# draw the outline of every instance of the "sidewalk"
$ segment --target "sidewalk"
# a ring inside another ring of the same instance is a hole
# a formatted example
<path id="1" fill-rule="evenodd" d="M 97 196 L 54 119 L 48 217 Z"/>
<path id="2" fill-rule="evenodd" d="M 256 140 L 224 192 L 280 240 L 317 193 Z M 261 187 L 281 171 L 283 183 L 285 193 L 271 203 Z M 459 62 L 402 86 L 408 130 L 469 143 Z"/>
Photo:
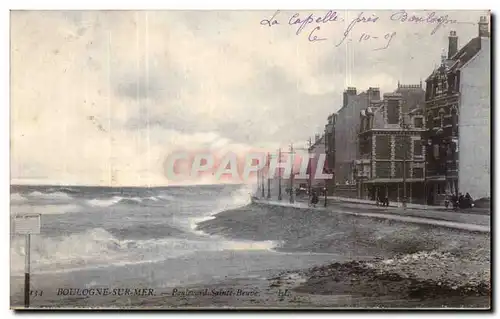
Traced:
<path id="1" fill-rule="evenodd" d="M 436 211 L 415 208 L 404 210 L 400 208 L 388 207 L 390 208 L 380 206 L 375 209 L 367 209 L 367 207 L 360 207 L 359 204 L 366 204 L 362 202 L 355 202 L 356 205 L 348 205 L 355 203 L 343 202 L 347 205 L 340 204 L 338 200 L 335 206 L 335 199 L 331 198 L 332 202 L 325 208 L 319 203 L 317 207 L 313 208 L 308 205 L 307 201 L 298 200 L 292 204 L 287 201 L 261 200 L 255 200 L 256 203 L 278 206 L 292 207 L 304 209 L 312 209 L 318 211 L 327 211 L 333 213 L 348 214 L 352 215 L 397 220 L 404 222 L 435 225 L 472 231 L 490 232 L 490 216 L 482 214 L 471 214 L 440 209 Z M 375 206 L 372 203 L 371 207 Z"/>
<path id="2" fill-rule="evenodd" d="M 442 206 L 426 205 L 419 204 L 407 203 L 407 209 L 411 209 L 432 211 L 436 211 L 455 212 L 453 209 Z M 377 206 L 375 201 L 362 199 L 342 197 L 328 196 L 326 199 L 339 202 L 354 203 L 369 205 L 373 206 Z M 461 210 L 456 211 L 460 213 L 471 214 L 477 214 L 490 215 L 490 209 L 480 208 L 471 208 L 473 209 Z M 398 202 L 392 202 L 388 207 L 402 208 L 402 203 Z M 380 205 L 379 207 L 384 207 Z"/>

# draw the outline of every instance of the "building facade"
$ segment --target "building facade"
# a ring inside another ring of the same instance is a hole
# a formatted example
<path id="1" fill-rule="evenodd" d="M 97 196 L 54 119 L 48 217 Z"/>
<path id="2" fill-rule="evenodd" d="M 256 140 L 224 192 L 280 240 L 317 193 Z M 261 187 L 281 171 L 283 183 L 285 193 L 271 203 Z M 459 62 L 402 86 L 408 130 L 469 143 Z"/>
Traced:
<path id="1" fill-rule="evenodd" d="M 478 36 L 470 40 L 465 46 L 458 50 L 458 38 L 455 31 L 450 32 L 447 55 L 443 53 L 440 64 L 426 80 L 425 114 L 426 130 L 424 136 L 426 143 L 426 203 L 437 205 L 442 204 L 447 194 L 456 194 L 469 192 L 474 199 L 490 196 L 490 83 L 490 42 L 487 18 L 482 16 L 479 23 Z"/>
<path id="2" fill-rule="evenodd" d="M 311 189 L 323 189 L 327 185 L 328 181 L 323 179 L 317 179 L 315 178 L 317 170 L 321 163 L 319 163 L 320 155 L 326 154 L 327 144 L 326 134 L 321 135 L 317 134 L 315 136 L 314 143 L 311 142 L 308 152 L 314 157 L 310 158 L 307 173 L 309 175 L 308 188 Z M 325 158 L 325 162 L 321 165 L 323 169 L 324 173 L 329 164 L 327 158 Z"/>
<path id="3" fill-rule="evenodd" d="M 422 88 L 422 84 L 416 85 L 399 85 L 395 93 L 387 93 L 383 95 L 383 100 L 372 100 L 370 106 L 360 111 L 360 128 L 358 133 L 359 145 L 359 156 L 356 162 L 356 176 L 358 188 L 358 193 L 360 198 L 375 200 L 381 196 L 387 196 L 389 200 L 401 202 L 405 200 L 411 203 L 422 203 L 424 196 L 424 185 L 425 151 L 421 139 L 424 129 L 423 108 L 425 92 Z"/>
<path id="4" fill-rule="evenodd" d="M 459 143 L 460 154 L 458 167 L 459 171 L 458 190 L 463 193 L 470 193 L 474 199 L 491 198 L 491 172 L 490 167 L 491 151 L 491 126 L 490 122 L 491 110 L 491 55 L 490 40 L 486 16 L 479 25 L 482 30 L 479 35 L 480 49 L 478 53 L 460 68 L 460 97 L 458 125 L 460 134 Z"/>
<path id="5" fill-rule="evenodd" d="M 369 106 L 371 101 L 380 100 L 380 92 L 378 88 L 370 88 L 365 92 L 357 94 L 357 88 L 351 87 L 344 92 L 342 108 L 337 112 L 336 123 L 334 127 L 335 141 L 335 165 L 334 176 L 337 189 L 339 185 L 352 185 L 356 182 L 355 173 L 355 162 L 359 154 L 358 139 L 358 135 L 360 127 L 360 119 L 359 115 L 361 111 Z"/>
<path id="6" fill-rule="evenodd" d="M 335 154 L 336 156 L 335 133 L 335 126 L 337 122 L 337 115 L 338 114 L 334 113 L 328 116 L 327 124 L 325 126 L 325 134 L 326 142 L 325 146 L 326 158 L 326 166 L 328 173 L 335 174 L 335 165 L 336 161 Z M 327 191 L 328 195 L 335 195 L 335 175 L 334 177 L 326 182 L 327 186 Z"/>

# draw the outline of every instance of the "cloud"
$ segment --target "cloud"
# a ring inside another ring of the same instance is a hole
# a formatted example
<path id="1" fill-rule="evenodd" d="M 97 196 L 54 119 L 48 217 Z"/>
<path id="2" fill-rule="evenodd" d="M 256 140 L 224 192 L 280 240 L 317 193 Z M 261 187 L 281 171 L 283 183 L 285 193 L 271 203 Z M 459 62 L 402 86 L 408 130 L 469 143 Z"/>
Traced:
<path id="1" fill-rule="evenodd" d="M 13 11 L 11 15 L 11 149 L 12 177 L 17 181 L 47 181 L 71 184 L 126 185 L 165 185 L 171 183 L 164 175 L 163 163 L 166 157 L 177 150 L 217 149 L 219 153 L 233 149 L 242 152 L 255 148 L 276 148 L 292 142 L 299 143 L 324 128 L 327 116 L 339 109 L 345 86 L 356 86 L 360 92 L 371 86 L 380 86 L 382 93 L 394 90 L 399 79 L 403 83 L 417 83 L 431 72 L 447 42 L 448 30 L 456 29 L 461 45 L 477 34 L 477 26 L 465 23 L 444 26 L 431 37 L 432 25 L 414 25 L 390 21 L 388 12 L 377 12 L 383 19 L 367 27 L 356 26 L 351 33 L 352 41 L 335 46 L 347 26 L 346 21 L 321 25 L 321 35 L 329 40 L 313 43 L 306 39 L 314 26 L 307 26 L 301 34 L 296 35 L 297 28 L 288 26 L 288 19 L 294 12 L 279 12 L 281 25 L 270 28 L 259 24 L 262 19 L 271 17 L 274 12 L 238 11 Z M 373 51 L 380 43 L 358 40 L 363 33 L 382 36 L 395 30 L 396 34 L 387 50 Z M 482 12 L 449 12 L 460 21 L 477 21 Z M 360 13 L 339 11 L 339 16 L 351 19 Z M 300 12 L 301 17 L 307 17 L 308 12 Z M 325 12 L 314 12 L 318 17 Z"/>

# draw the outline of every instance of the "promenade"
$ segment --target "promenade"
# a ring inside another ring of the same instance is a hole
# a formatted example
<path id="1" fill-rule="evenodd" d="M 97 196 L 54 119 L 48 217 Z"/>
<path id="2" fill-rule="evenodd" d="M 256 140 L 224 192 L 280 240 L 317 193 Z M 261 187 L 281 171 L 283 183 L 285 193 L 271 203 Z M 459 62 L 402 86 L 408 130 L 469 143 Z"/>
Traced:
<path id="1" fill-rule="evenodd" d="M 324 202 L 322 199 L 315 207 L 311 207 L 308 203 L 306 198 L 297 198 L 293 204 L 285 197 L 282 201 L 272 200 L 256 200 L 257 203 L 270 205 L 285 206 L 323 211 L 325 210 L 330 212 L 355 215 L 359 216 L 395 220 L 403 222 L 440 226 L 471 231 L 485 232 L 489 233 L 491 228 L 489 212 L 485 210 L 481 211 L 468 211 L 448 209 L 440 207 L 411 204 L 404 208 L 397 204 L 387 207 L 378 206 L 372 201 L 361 200 L 357 199 L 333 197 L 328 197 L 327 208 L 324 207 Z"/>

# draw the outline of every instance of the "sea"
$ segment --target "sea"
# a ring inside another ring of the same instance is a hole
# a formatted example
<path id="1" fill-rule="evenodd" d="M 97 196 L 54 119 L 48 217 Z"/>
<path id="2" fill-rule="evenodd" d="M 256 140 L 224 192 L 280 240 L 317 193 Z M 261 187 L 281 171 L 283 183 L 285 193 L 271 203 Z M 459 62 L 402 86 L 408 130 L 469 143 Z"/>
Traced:
<path id="1" fill-rule="evenodd" d="M 91 306 L 88 297 L 62 298 L 61 289 L 87 289 L 95 287 L 124 288 L 152 288 L 156 291 L 240 277 L 266 279 L 273 271 L 285 268 L 303 268 L 324 263 L 335 258 L 334 254 L 307 253 L 303 251 L 280 251 L 281 242 L 277 240 L 251 240 L 204 233 L 196 228 L 199 223 L 212 219 L 219 213 L 248 205 L 254 188 L 250 185 L 215 185 L 148 188 L 74 187 L 12 185 L 11 190 L 11 217 L 17 214 L 32 213 L 41 213 L 41 234 L 31 235 L 30 263 L 31 307 L 58 307 Z M 11 233 L 10 243 L 11 307 L 23 306 L 25 258 L 25 236 Z"/>

